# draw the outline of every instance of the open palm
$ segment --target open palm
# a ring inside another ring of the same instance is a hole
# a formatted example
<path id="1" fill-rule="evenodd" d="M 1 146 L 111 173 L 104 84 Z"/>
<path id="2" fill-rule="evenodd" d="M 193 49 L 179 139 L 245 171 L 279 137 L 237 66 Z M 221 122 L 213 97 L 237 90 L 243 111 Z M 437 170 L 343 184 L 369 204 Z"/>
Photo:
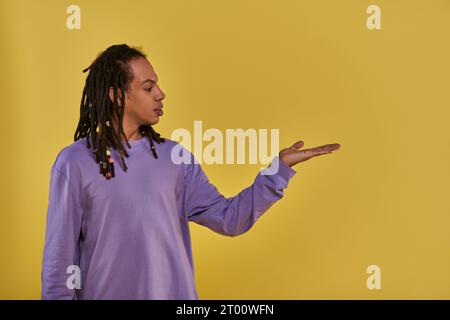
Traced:
<path id="1" fill-rule="evenodd" d="M 313 157 L 325 154 L 331 153 L 336 150 L 340 149 L 340 144 L 336 143 L 324 145 L 308 149 L 299 150 L 304 146 L 304 141 L 298 141 L 291 146 L 292 147 L 282 149 L 279 153 L 280 160 L 287 164 L 287 165 L 291 167 L 298 163 L 305 161 Z"/>

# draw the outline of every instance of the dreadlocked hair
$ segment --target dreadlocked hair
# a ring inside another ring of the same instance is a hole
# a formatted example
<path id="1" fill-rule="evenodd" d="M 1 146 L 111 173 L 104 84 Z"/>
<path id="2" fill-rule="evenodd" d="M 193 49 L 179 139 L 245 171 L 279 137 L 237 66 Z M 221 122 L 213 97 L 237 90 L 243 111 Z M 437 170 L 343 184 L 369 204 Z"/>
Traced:
<path id="1" fill-rule="evenodd" d="M 74 142 L 87 136 L 86 143 L 89 150 L 92 143 L 92 151 L 100 168 L 100 173 L 108 179 L 115 176 L 114 169 L 114 162 L 111 156 L 110 146 L 119 151 L 123 170 L 127 172 L 127 168 L 124 157 L 130 156 L 120 141 L 123 136 L 129 149 L 131 147 L 123 130 L 123 120 L 125 105 L 125 93 L 129 88 L 129 84 L 133 79 L 133 75 L 127 63 L 133 58 L 143 57 L 147 58 L 145 54 L 136 48 L 132 48 L 125 44 L 111 46 L 99 55 L 88 68 L 84 69 L 83 73 L 89 70 L 83 91 L 80 108 L 80 119 L 74 137 Z M 147 138 L 154 158 L 158 158 L 153 140 L 158 143 L 166 141 L 147 123 L 139 127 L 141 134 Z M 117 133 L 111 122 L 113 114 L 118 120 Z M 114 97 L 112 102 L 109 95 L 110 87 L 113 87 Z M 121 108 L 118 103 L 120 97 Z M 122 94 L 118 95 L 119 89 Z"/>

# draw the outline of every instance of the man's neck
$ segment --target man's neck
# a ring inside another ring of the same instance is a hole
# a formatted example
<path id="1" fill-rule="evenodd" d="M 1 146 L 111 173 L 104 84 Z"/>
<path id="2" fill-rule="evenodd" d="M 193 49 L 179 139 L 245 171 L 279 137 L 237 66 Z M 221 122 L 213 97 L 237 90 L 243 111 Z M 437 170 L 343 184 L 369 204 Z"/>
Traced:
<path id="1" fill-rule="evenodd" d="M 140 132 L 139 127 L 140 126 L 135 125 L 131 125 L 127 123 L 124 118 L 123 123 L 123 130 L 126 136 L 128 141 L 138 140 L 144 137 L 142 133 Z M 118 132 L 118 128 L 117 121 L 113 120 L 113 124 L 116 131 L 117 132 Z M 124 144 L 125 140 L 121 134 L 121 140 Z"/>
<path id="2" fill-rule="evenodd" d="M 128 130 L 125 128 L 124 127 L 124 131 L 128 141 L 138 140 L 144 137 L 140 131 L 139 132 L 139 128 L 138 128 L 134 130 Z M 124 139 L 123 142 L 125 142 Z"/>

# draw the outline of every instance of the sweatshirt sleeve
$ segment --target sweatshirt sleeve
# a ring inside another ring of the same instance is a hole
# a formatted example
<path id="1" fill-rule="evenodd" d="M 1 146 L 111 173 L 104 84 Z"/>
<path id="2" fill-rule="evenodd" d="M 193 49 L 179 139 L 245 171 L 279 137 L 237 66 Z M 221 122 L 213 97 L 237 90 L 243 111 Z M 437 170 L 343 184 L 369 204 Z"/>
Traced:
<path id="1" fill-rule="evenodd" d="M 66 299 L 76 299 L 75 289 L 71 289 L 67 284 L 69 277 L 73 274 L 74 266 L 79 266 L 79 249 L 78 242 L 81 230 L 82 213 L 82 209 L 78 198 L 65 174 L 53 166 L 51 170 L 49 201 L 47 210 L 46 225 L 46 231 L 41 275 L 42 285 L 41 297 L 43 300 Z"/>
<path id="2" fill-rule="evenodd" d="M 284 196 L 284 190 L 287 186 L 289 181 L 297 172 L 280 160 L 277 156 L 273 159 L 269 167 L 259 172 L 252 184 L 234 196 L 227 198 L 223 196 L 209 180 L 199 164 L 191 154 L 192 163 L 186 165 L 185 174 L 186 187 L 185 207 L 188 220 L 207 227 L 212 230 L 220 234 L 228 236 L 236 236 L 244 233 L 250 229 L 261 215 L 265 212 L 278 200 Z"/>

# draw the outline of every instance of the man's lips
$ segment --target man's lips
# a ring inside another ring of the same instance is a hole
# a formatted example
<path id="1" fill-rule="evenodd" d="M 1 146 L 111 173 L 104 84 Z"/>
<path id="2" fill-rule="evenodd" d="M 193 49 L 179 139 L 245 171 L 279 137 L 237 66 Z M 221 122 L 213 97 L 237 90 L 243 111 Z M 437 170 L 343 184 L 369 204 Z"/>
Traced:
<path id="1" fill-rule="evenodd" d="M 154 111 L 159 115 L 157 116 L 162 116 L 164 113 L 162 109 L 162 107 L 158 108 L 154 109 Z"/>

